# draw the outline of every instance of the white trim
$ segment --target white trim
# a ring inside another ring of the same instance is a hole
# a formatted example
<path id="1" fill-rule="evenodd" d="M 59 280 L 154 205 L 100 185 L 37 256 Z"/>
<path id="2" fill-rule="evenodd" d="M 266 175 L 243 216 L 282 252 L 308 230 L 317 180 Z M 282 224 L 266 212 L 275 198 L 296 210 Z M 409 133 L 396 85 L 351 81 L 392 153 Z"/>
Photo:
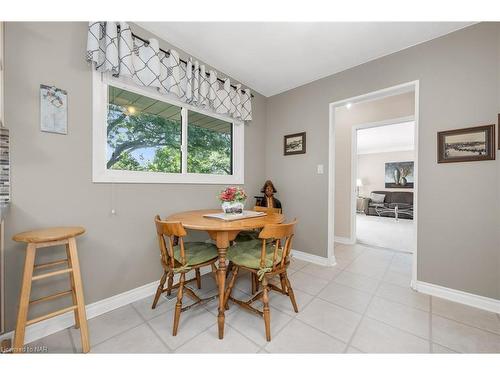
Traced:
<path id="1" fill-rule="evenodd" d="M 116 309 L 153 295 L 156 291 L 160 281 L 158 280 L 133 289 L 110 297 L 90 304 L 86 305 L 86 311 L 87 319 L 91 319 Z M 25 344 L 32 342 L 65 329 L 71 327 L 75 324 L 74 319 L 74 314 L 70 312 L 63 314 L 26 327 Z M 14 335 L 14 331 L 10 331 L 0 336 L 0 341 L 6 339 L 12 339 Z M 211 272 L 211 268 L 201 268 L 201 276 Z M 174 282 L 177 282 L 178 275 L 175 275 Z"/>
<path id="2" fill-rule="evenodd" d="M 336 265 L 336 262 L 335 258 L 327 258 L 300 251 L 292 249 L 291 252 L 291 256 L 294 258 L 312 263 L 323 266 L 332 266 Z"/>
<path id="3" fill-rule="evenodd" d="M 466 292 L 445 287 L 421 281 L 416 281 L 416 291 L 427 294 L 459 303 L 495 313 L 500 315 L 500 300 L 495 299 L 473 294 Z"/>
<path id="4" fill-rule="evenodd" d="M 414 177 L 415 181 L 414 188 L 414 218 L 413 220 L 415 228 L 415 247 L 413 251 L 412 278 L 411 286 L 416 286 L 417 274 L 417 260 L 418 246 L 417 225 L 418 201 L 417 196 L 418 174 L 418 139 L 419 117 L 419 81 L 415 80 L 394 86 L 371 92 L 361 95 L 333 102 L 329 104 L 329 168 L 328 191 L 328 248 L 327 253 L 329 258 L 334 256 L 334 248 L 335 236 L 334 232 L 335 192 L 335 108 L 346 105 L 348 103 L 358 103 L 395 95 L 413 91 L 415 92 L 415 110 L 414 114 L 415 130 L 415 146 Z"/>
<path id="5" fill-rule="evenodd" d="M 94 70 L 92 74 L 93 106 L 93 143 L 92 176 L 95 183 L 109 182 L 114 183 L 188 183 L 211 184 L 244 184 L 244 122 L 187 104 L 169 95 L 161 94 L 152 89 L 138 86 L 124 79 L 118 79 L 104 75 Z M 108 92 L 107 88 L 110 84 L 116 87 L 131 91 L 178 106 L 182 108 L 183 134 L 181 147 L 183 159 L 182 173 L 168 173 L 114 170 L 107 170 L 106 165 L 107 136 L 105 127 L 107 115 L 107 98 Z M 232 123 L 233 134 L 232 157 L 233 175 L 216 175 L 187 173 L 186 169 L 187 153 L 187 110 L 203 114 L 220 120 Z"/>
<path id="6" fill-rule="evenodd" d="M 348 245 L 352 245 L 356 243 L 356 239 L 352 237 L 351 238 L 339 236 L 335 236 L 334 239 L 336 243 L 344 244 Z"/>

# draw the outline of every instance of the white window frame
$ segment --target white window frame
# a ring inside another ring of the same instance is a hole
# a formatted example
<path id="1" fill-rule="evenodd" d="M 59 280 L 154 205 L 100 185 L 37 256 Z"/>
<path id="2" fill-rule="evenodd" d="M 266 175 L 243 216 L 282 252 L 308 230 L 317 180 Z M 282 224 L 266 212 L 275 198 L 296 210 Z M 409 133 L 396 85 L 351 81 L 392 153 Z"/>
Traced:
<path id="1" fill-rule="evenodd" d="M 196 184 L 244 184 L 244 122 L 226 116 L 222 116 L 188 104 L 168 95 L 159 94 L 155 89 L 140 86 L 127 79 L 113 77 L 109 75 L 93 71 L 92 75 L 93 91 L 93 151 L 92 172 L 93 182 L 98 183 L 181 183 Z M 182 156 L 182 173 L 171 173 L 117 170 L 107 169 L 107 121 L 108 99 L 108 84 L 116 87 L 181 107 L 182 119 L 182 142 L 181 146 Z M 209 116 L 224 121 L 232 123 L 232 175 L 226 175 L 187 173 L 187 120 L 187 114 L 188 110 Z"/>

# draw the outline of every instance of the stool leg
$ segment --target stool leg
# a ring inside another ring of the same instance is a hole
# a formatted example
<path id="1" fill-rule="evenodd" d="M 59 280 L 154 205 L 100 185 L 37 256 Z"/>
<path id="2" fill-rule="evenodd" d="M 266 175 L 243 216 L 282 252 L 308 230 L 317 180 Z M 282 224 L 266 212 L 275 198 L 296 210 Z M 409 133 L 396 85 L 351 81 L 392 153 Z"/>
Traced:
<path id="1" fill-rule="evenodd" d="M 23 276 L 18 313 L 13 346 L 14 352 L 18 351 L 21 352 L 24 344 L 25 331 L 28 313 L 29 301 L 31 289 L 32 278 L 34 266 L 36 250 L 36 245 L 30 243 L 27 247 Z"/>
<path id="2" fill-rule="evenodd" d="M 75 286 L 74 275 L 72 271 L 70 274 L 70 282 L 72 294 L 72 301 L 75 306 L 77 303 L 75 290 Z M 66 252 L 68 261 L 68 265 L 71 269 L 73 266 L 71 260 L 70 252 L 69 250 L 69 246 L 67 243 L 66 248 Z M 79 327 L 79 320 L 78 311 L 76 308 L 74 311 L 75 324 L 74 326 L 77 330 Z"/>
<path id="3" fill-rule="evenodd" d="M 76 239 L 73 237 L 68 240 L 68 245 L 70 256 L 70 261 L 72 265 L 73 271 L 73 276 L 75 287 L 75 292 L 78 315 L 82 346 L 82 351 L 85 353 L 89 352 L 90 348 L 89 341 L 88 329 L 86 317 L 85 305 L 84 300 L 82 283 L 76 244 Z"/>

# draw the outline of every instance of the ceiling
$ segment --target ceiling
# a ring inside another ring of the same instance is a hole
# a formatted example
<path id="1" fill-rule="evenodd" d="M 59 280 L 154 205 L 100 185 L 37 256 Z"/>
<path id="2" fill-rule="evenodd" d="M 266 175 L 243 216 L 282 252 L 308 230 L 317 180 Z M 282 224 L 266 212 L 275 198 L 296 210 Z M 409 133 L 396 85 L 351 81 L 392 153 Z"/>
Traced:
<path id="1" fill-rule="evenodd" d="M 357 150 L 358 154 L 368 154 L 384 152 L 409 151 L 414 150 L 414 133 L 415 129 L 413 121 L 402 123 L 358 130 L 357 135 Z"/>
<path id="2" fill-rule="evenodd" d="M 271 96 L 406 48 L 441 36 L 472 24 L 463 22 L 137 22 L 137 24 L 165 40 L 265 96 Z"/>

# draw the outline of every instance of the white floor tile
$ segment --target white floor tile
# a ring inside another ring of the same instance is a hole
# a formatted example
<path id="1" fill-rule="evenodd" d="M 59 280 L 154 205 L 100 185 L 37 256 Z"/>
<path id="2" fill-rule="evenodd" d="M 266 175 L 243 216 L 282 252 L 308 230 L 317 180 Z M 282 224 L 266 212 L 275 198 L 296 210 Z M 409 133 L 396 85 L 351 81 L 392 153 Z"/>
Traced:
<path id="1" fill-rule="evenodd" d="M 290 315 L 295 316 L 296 314 L 294 310 L 289 296 L 280 293 L 275 291 L 271 291 L 269 295 L 269 299 L 270 305 L 281 311 Z M 293 290 L 294 292 L 295 298 L 299 312 L 313 299 L 313 296 L 301 291 L 294 288 Z M 293 289 L 293 283 L 292 286 Z"/>
<path id="2" fill-rule="evenodd" d="M 369 318 L 364 318 L 356 332 L 351 343 L 355 347 L 367 353 L 428 353 L 430 349 L 429 341 L 418 337 L 406 332 Z"/>
<path id="3" fill-rule="evenodd" d="M 385 275 L 383 281 L 387 283 L 393 284 L 407 288 L 411 287 L 410 286 L 411 280 L 411 273 L 407 274 L 399 273 L 401 272 L 392 271 L 389 269 Z"/>
<path id="4" fill-rule="evenodd" d="M 297 320 L 293 320 L 281 331 L 265 347 L 268 352 L 275 353 L 341 353 L 345 350 L 346 343 L 331 337 L 328 335 Z"/>
<path id="5" fill-rule="evenodd" d="M 301 312 L 300 312 L 296 318 L 302 321 L 345 342 L 347 342 L 353 333 L 361 318 L 361 315 L 354 312 L 334 305 L 325 301 L 319 299 L 315 299 Z"/>
<path id="6" fill-rule="evenodd" d="M 311 275 L 320 278 L 324 279 L 329 281 L 333 279 L 342 271 L 340 267 L 334 266 L 322 266 L 314 264 L 309 264 L 301 269 L 300 271 Z"/>
<path id="7" fill-rule="evenodd" d="M 433 314 L 432 319 L 432 341 L 456 351 L 464 353 L 500 353 L 500 335 L 495 334 L 462 324 Z"/>
<path id="8" fill-rule="evenodd" d="M 403 287 L 398 285 L 382 282 L 377 290 L 376 295 L 390 300 L 396 302 L 412 307 L 426 311 L 429 311 L 430 307 L 430 298 L 428 295 L 417 292 L 413 290 L 409 287 Z"/>
<path id="9" fill-rule="evenodd" d="M 296 290 L 300 290 L 311 295 L 315 295 L 328 284 L 328 280 L 322 279 L 303 272 L 298 270 L 297 272 L 289 276 L 290 281 L 293 289 Z"/>
<path id="10" fill-rule="evenodd" d="M 92 353 L 168 353 L 169 349 L 165 345 L 156 335 L 150 327 L 145 323 L 143 324 L 107 340 L 102 343 L 92 347 L 91 350 Z"/>
<path id="11" fill-rule="evenodd" d="M 432 352 L 438 354 L 457 354 L 457 352 L 443 346 L 433 343 L 432 344 Z"/>
<path id="12" fill-rule="evenodd" d="M 359 274 L 352 273 L 347 271 L 343 271 L 340 275 L 335 278 L 335 282 L 364 292 L 374 294 L 380 282 L 380 279 L 373 278 Z"/>
<path id="13" fill-rule="evenodd" d="M 148 323 L 162 340 L 173 351 L 189 340 L 196 336 L 209 327 L 217 322 L 217 318 L 212 314 L 211 314 L 204 308 L 200 306 L 196 306 L 182 313 L 181 313 L 177 336 L 172 335 L 173 320 L 174 316 L 174 311 L 172 310 L 152 319 Z"/>
<path id="14" fill-rule="evenodd" d="M 143 323 L 143 320 L 134 308 L 130 304 L 88 320 L 89 333 L 91 346 L 95 346 L 116 335 L 131 329 Z M 70 328 L 70 332 L 73 339 L 73 342 L 78 351 L 81 350 L 80 329 Z"/>
<path id="15" fill-rule="evenodd" d="M 218 327 L 216 323 L 214 325 L 186 343 L 177 349 L 175 353 L 257 353 L 260 347 L 228 325 L 225 326 L 224 335 L 224 339 L 220 340 L 218 337 Z"/>
<path id="16" fill-rule="evenodd" d="M 171 295 L 172 299 L 167 299 L 166 293 L 162 294 L 159 299 L 156 308 L 154 309 L 151 308 L 154 297 L 155 296 L 151 296 L 132 303 L 132 305 L 138 312 L 144 320 L 149 320 L 153 318 L 174 308 L 176 301 L 175 295 L 176 297 L 177 290 L 174 290 Z"/>
<path id="17" fill-rule="evenodd" d="M 68 329 L 65 329 L 25 345 L 26 353 L 73 353 L 75 352 L 75 348 L 71 339 L 70 333 Z"/>
<path id="18" fill-rule="evenodd" d="M 324 288 L 318 296 L 319 297 L 340 306 L 359 313 L 363 313 L 366 309 L 372 297 L 372 295 L 349 287 L 344 285 L 338 284 L 333 280 L 325 289 Z"/>
<path id="19" fill-rule="evenodd" d="M 244 309 L 240 307 L 236 312 L 226 317 L 226 323 L 259 345 L 263 345 L 267 343 L 265 333 L 265 326 L 264 319 L 258 315 Z M 270 311 L 271 340 L 275 337 L 278 331 L 282 329 L 293 317 L 276 309 L 271 306 Z"/>
<path id="20" fill-rule="evenodd" d="M 490 331 L 494 333 L 500 334 L 500 320 L 497 314 L 483 310 L 446 300 L 435 297 L 432 297 L 432 313 L 438 315 L 451 319 L 479 328 Z"/>
<path id="21" fill-rule="evenodd" d="M 348 354 L 363 354 L 363 352 L 352 346 L 349 346 L 349 347 L 346 352 Z"/>
<path id="22" fill-rule="evenodd" d="M 299 270 L 309 264 L 310 263 L 296 258 L 292 256 L 290 259 L 289 269 L 298 270 Z"/>
<path id="23" fill-rule="evenodd" d="M 380 261 L 374 262 L 368 259 L 364 259 L 358 258 L 348 266 L 344 269 L 349 272 L 363 275 L 374 278 L 382 279 L 390 263 L 386 261 Z"/>
<path id="24" fill-rule="evenodd" d="M 374 297 L 366 313 L 367 316 L 383 322 L 392 326 L 416 335 L 426 339 L 429 339 L 430 327 L 430 313 L 410 307 L 378 297 Z"/>

